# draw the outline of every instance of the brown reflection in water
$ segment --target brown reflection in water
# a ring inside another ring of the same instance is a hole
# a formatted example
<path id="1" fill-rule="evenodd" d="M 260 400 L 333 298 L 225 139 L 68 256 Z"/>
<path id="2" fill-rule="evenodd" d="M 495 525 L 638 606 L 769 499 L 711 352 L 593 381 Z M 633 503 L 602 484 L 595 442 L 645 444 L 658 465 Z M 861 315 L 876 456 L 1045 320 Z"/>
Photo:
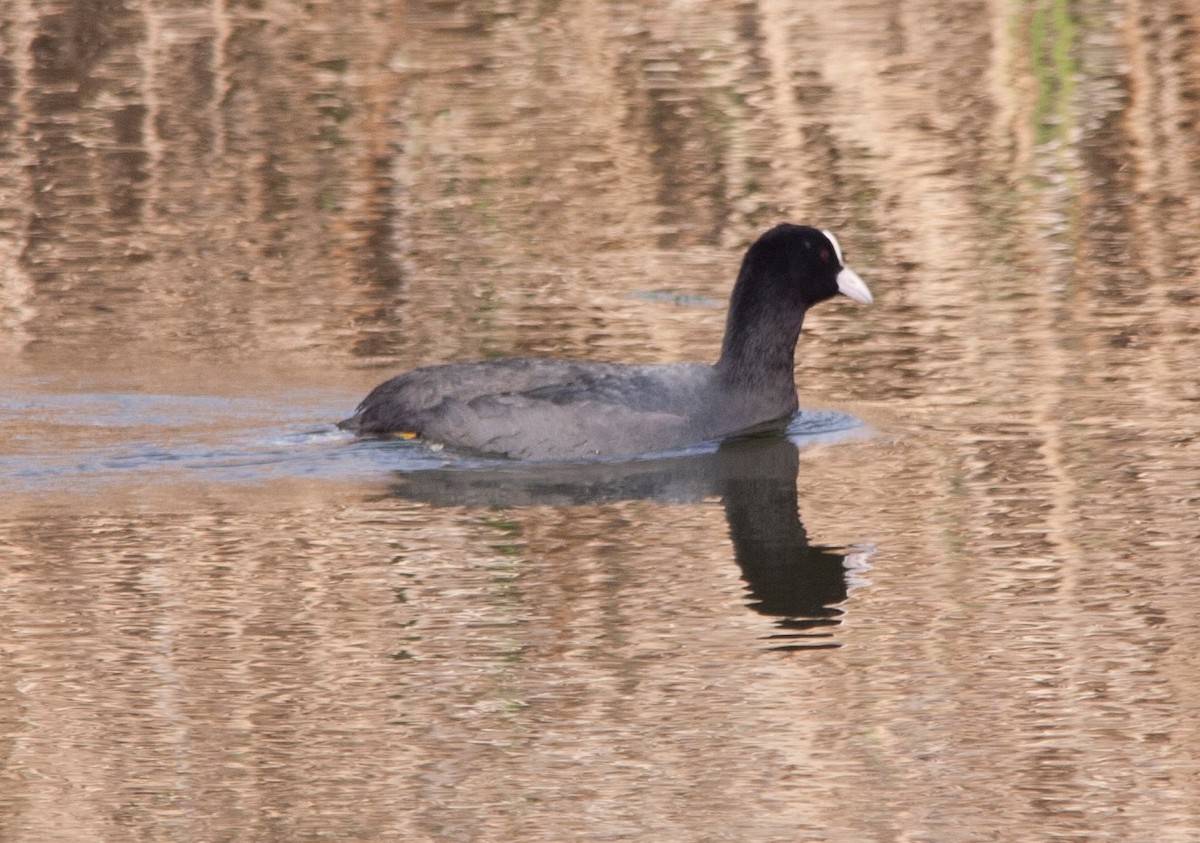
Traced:
<path id="1" fill-rule="evenodd" d="M 311 9 L 307 20 L 289 21 L 248 4 L 186 9 L 145 5 L 6 2 L 4 12 L 4 132 L 10 153 L 22 169 L 6 174 L 18 219 L 7 233 L 8 275 L 21 281 L 27 299 L 8 303 L 27 351 L 76 347 L 111 356 L 128 347 L 215 353 L 232 346 L 244 352 L 310 348 L 328 316 L 328 297 L 359 273 L 389 286 L 401 277 L 394 243 L 385 234 L 396 214 L 391 191 L 395 136 L 391 126 L 379 127 L 396 92 L 349 76 L 348 52 L 366 64 L 386 61 L 387 8 Z"/>
<path id="2" fill-rule="evenodd" d="M 7 524 L 5 586 L 23 599 L 5 608 L 5 716 L 9 772 L 21 771 L 0 800 L 15 836 L 59 826 L 88 839 L 107 839 L 132 826 L 149 836 L 185 839 L 237 831 L 256 836 L 452 836 L 468 826 L 489 837 L 536 820 L 487 815 L 540 801 L 641 789 L 648 779 L 642 762 L 605 781 L 561 778 L 581 751 L 606 768 L 609 753 L 635 752 L 641 726 L 621 725 L 615 743 L 572 736 L 595 718 L 638 721 L 684 688 L 701 695 L 685 707 L 702 706 L 705 682 L 664 668 L 701 652 L 716 666 L 739 650 L 745 630 L 726 630 L 726 604 L 740 591 L 737 575 L 718 549 L 726 543 L 719 517 L 707 517 L 705 507 L 657 507 L 653 525 L 627 505 L 523 511 L 515 522 L 506 513 L 431 511 L 388 504 L 335 516 L 325 507 L 245 514 L 215 506 L 202 516 L 113 516 Z M 712 733 L 728 718 L 728 706 L 715 704 L 690 727 Z M 626 828 L 638 816 L 632 805 L 603 820 L 610 828 Z M 86 801 L 59 801 L 61 782 L 90 794 Z M 702 589 L 663 592 L 663 581 L 706 583 Z M 589 821 L 580 816 L 562 828 L 582 832 Z M 263 514 L 277 526 L 264 532 Z"/>
<path id="3" fill-rule="evenodd" d="M 0 367 L 40 375 L 97 371 L 147 389 L 214 390 L 267 359 L 290 387 L 321 377 L 369 387 L 380 369 L 509 352 L 656 360 L 712 357 L 723 312 L 669 301 L 678 292 L 724 301 L 742 244 L 780 217 L 831 226 L 878 295 L 875 308 L 825 307 L 807 323 L 797 371 L 806 399 L 853 405 L 884 431 L 879 440 L 805 452 L 800 493 L 808 533 L 828 542 L 874 541 L 873 587 L 856 593 L 836 651 L 767 656 L 752 649 L 764 622 L 738 605 L 743 590 L 719 507 L 628 503 L 496 513 L 375 502 L 323 483 L 153 493 L 135 482 L 52 509 L 39 497 L 4 497 L 0 816 L 9 837 L 86 839 L 252 837 L 556 839 L 609 837 L 875 840 L 1057 837 L 1184 840 L 1200 824 L 1196 529 L 1199 484 L 1200 10 L 1189 0 L 1142 4 L 940 0 L 581 5 L 509 3 L 101 4 L 0 0 Z"/>

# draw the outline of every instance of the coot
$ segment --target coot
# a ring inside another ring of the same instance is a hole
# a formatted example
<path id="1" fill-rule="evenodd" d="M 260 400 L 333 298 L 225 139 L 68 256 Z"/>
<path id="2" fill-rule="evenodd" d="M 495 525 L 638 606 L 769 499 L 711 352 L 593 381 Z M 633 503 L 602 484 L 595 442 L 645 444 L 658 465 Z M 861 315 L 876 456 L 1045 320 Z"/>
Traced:
<path id="1" fill-rule="evenodd" d="M 780 224 L 766 232 L 746 251 L 730 300 L 720 358 L 715 364 L 689 363 L 639 365 L 584 361 L 525 358 L 428 366 L 393 377 L 373 389 L 341 427 L 361 434 L 397 434 L 526 460 L 559 460 L 656 452 L 716 439 L 777 421 L 782 427 L 798 407 L 793 371 L 794 351 L 807 309 L 840 293 L 864 305 L 873 301 L 869 289 L 853 271 L 844 266 L 839 243 L 832 233 L 807 226 Z"/>

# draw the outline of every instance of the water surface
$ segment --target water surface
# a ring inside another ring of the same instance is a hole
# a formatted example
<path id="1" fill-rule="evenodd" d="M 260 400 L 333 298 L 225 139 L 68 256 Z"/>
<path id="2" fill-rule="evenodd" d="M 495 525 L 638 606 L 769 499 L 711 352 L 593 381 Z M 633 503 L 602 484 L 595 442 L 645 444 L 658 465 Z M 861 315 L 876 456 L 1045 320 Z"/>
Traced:
<path id="1" fill-rule="evenodd" d="M 0 814 L 3 840 L 759 840 L 763 841 L 1200 840 L 1200 579 L 1195 572 L 1200 498 L 1200 245 L 1200 11 L 1184 0 L 1144 4 L 1046 0 L 644 4 L 410 3 L 135 5 L 0 0 Z M 787 435 L 599 464 L 532 467 L 393 441 L 354 441 L 332 427 L 376 381 L 410 366 L 526 353 L 651 363 L 716 357 L 728 291 L 743 247 L 781 219 L 830 227 L 877 298 L 872 308 L 830 302 L 809 314 L 796 362 L 804 415 Z"/>

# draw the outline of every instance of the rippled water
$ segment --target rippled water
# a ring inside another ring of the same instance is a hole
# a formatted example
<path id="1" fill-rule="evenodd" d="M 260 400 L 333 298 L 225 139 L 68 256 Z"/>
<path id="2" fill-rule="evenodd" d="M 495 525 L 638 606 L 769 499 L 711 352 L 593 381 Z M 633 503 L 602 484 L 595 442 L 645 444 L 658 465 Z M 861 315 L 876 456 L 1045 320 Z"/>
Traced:
<path id="1" fill-rule="evenodd" d="M 109 4 L 0 0 L 0 840 L 311 840 L 1200 841 L 1200 490 L 1200 11 L 1192 1 L 1043 0 L 562 5 L 513 2 Z M 588 465 L 528 466 L 396 441 L 356 441 L 333 427 L 376 381 L 411 365 L 528 353 L 645 362 L 714 359 L 740 250 L 782 219 L 830 227 L 877 297 L 872 308 L 830 302 L 809 315 L 796 360 L 804 412 L 787 434 Z"/>

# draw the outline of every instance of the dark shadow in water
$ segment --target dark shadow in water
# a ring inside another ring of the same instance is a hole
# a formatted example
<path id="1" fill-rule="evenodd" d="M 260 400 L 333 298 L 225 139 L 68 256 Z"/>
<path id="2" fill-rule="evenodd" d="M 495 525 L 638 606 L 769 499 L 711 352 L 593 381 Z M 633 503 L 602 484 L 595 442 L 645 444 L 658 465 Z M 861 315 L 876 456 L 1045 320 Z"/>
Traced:
<path id="1" fill-rule="evenodd" d="M 580 505 L 639 499 L 673 503 L 692 502 L 716 495 L 722 498 L 736 559 L 747 585 L 749 607 L 776 620 L 775 649 L 805 649 L 838 647 L 831 634 L 844 612 L 837 606 L 846 599 L 849 585 L 872 551 L 866 549 L 848 550 L 811 544 L 799 516 L 797 482 L 799 456 L 796 444 L 779 435 L 729 441 L 711 452 L 649 458 L 623 462 L 540 465 L 516 463 L 403 472 L 391 490 L 396 496 L 437 505 L 469 506 Z"/>

